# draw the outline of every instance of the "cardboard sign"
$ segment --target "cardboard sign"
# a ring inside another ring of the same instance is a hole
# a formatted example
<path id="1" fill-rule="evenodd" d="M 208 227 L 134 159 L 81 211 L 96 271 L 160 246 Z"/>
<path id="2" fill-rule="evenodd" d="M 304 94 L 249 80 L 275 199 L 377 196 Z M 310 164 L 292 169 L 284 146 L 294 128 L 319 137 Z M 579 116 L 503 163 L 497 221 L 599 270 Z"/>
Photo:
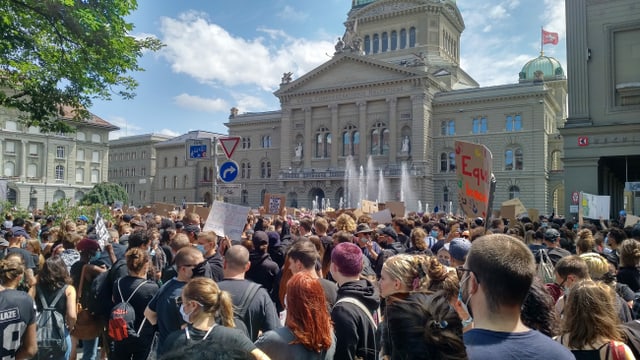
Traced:
<path id="1" fill-rule="evenodd" d="M 265 196 L 263 207 L 264 205 L 265 214 L 272 214 L 276 215 L 281 214 L 285 206 L 286 199 L 286 195 L 272 194 L 267 193 Z"/>
<path id="2" fill-rule="evenodd" d="M 406 212 L 406 210 L 404 202 L 393 201 L 389 201 L 385 203 L 385 208 L 388 208 L 393 215 L 394 213 L 396 217 L 404 217 Z M 379 210 L 383 210 L 385 209 L 381 209 Z"/>
<path id="3" fill-rule="evenodd" d="M 640 222 L 640 217 L 629 214 L 626 217 L 625 223 L 625 227 L 629 226 L 633 226 L 639 222 Z"/>
<path id="4" fill-rule="evenodd" d="M 528 215 L 532 222 L 533 221 L 538 221 L 539 217 L 539 210 L 531 208 L 532 209 L 528 209 Z"/>
<path id="5" fill-rule="evenodd" d="M 370 214 L 371 217 L 373 221 L 375 221 L 379 224 L 388 224 L 392 222 L 391 212 L 389 209 L 385 209 L 385 210 Z"/>
<path id="6" fill-rule="evenodd" d="M 173 204 L 163 203 L 153 203 L 152 206 L 153 209 L 155 214 L 163 216 L 167 215 L 169 212 L 173 211 L 175 207 Z"/>
<path id="7" fill-rule="evenodd" d="M 476 217 L 480 216 L 486 219 L 489 204 L 491 185 L 492 163 L 492 155 L 489 149 L 484 145 L 461 141 L 455 141 L 455 157 L 457 182 L 458 186 L 458 199 L 460 208 L 467 217 Z"/>
<path id="8" fill-rule="evenodd" d="M 515 214 L 514 218 L 515 218 L 520 215 L 524 214 L 528 214 L 528 212 L 524 205 L 522 203 L 518 198 L 513 198 L 515 199 L 508 200 L 502 203 L 502 207 L 513 205 L 515 208 Z M 502 217 L 508 218 L 509 217 L 503 216 L 501 213 Z M 501 208 L 501 212 L 502 214 L 502 210 Z"/>
<path id="9" fill-rule="evenodd" d="M 594 195 L 582 192 L 580 194 L 580 209 L 579 207 L 580 214 L 583 218 L 592 219 L 609 219 L 610 213 L 610 196 L 604 196 Z"/>
<path id="10" fill-rule="evenodd" d="M 361 211 L 365 213 L 370 214 L 378 212 L 378 205 L 376 202 L 367 200 L 362 200 L 362 204 Z"/>
<path id="11" fill-rule="evenodd" d="M 515 219 L 516 217 L 516 206 L 514 205 L 503 205 L 501 208 L 500 213 L 500 217 L 502 218 L 511 219 Z"/>
<path id="12" fill-rule="evenodd" d="M 213 231 L 219 236 L 227 236 L 232 240 L 240 241 L 243 230 L 247 220 L 247 217 L 251 209 L 247 207 L 232 204 L 216 201 L 214 201 L 212 205 L 203 229 L 203 231 Z"/>

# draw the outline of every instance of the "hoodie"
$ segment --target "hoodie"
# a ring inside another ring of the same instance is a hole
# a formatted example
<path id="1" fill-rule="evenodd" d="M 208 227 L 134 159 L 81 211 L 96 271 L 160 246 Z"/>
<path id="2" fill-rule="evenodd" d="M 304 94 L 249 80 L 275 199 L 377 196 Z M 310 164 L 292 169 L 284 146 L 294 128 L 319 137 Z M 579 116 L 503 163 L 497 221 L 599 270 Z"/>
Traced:
<path id="1" fill-rule="evenodd" d="M 370 321 L 367 315 L 356 305 L 351 303 L 342 302 L 337 304 L 332 308 L 331 316 L 334 323 L 334 327 L 337 340 L 335 358 L 349 360 L 357 358 L 361 358 L 367 360 L 376 360 L 380 347 L 375 338 L 376 328 Z M 345 283 L 338 288 L 337 297 L 338 302 L 341 298 L 350 297 L 360 301 L 372 314 L 379 308 L 380 300 L 378 289 L 368 280 L 359 280 Z"/>
<path id="2" fill-rule="evenodd" d="M 266 289 L 268 293 L 271 293 L 274 283 L 274 282 L 280 271 L 279 266 L 273 261 L 268 253 L 262 253 L 258 251 L 250 252 L 250 262 L 251 264 L 249 269 L 245 275 L 246 279 L 251 280 L 261 285 Z"/>

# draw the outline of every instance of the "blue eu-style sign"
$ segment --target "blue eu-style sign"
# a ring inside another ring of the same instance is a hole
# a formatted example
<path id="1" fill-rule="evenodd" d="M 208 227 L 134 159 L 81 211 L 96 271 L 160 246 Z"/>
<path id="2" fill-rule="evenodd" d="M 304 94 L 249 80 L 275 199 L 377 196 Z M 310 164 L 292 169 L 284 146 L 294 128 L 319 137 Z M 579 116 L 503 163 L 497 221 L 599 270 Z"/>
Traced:
<path id="1" fill-rule="evenodd" d="M 190 157 L 191 159 L 195 159 L 206 158 L 207 156 L 207 148 L 206 144 L 201 144 L 197 145 L 190 145 L 189 150 Z"/>
<path id="2" fill-rule="evenodd" d="M 237 178 L 238 174 L 238 166 L 236 162 L 232 161 L 225 161 L 220 167 L 219 172 L 219 176 L 222 181 L 226 183 L 233 182 Z"/>

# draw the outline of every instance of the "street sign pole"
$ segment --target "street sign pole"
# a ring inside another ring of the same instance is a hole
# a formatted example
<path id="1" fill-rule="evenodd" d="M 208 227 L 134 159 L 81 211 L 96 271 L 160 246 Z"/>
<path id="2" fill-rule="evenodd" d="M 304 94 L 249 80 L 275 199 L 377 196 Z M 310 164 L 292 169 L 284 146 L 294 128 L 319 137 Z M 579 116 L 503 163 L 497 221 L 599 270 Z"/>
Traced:
<path id="1" fill-rule="evenodd" d="M 218 169 L 217 148 L 217 142 L 218 138 L 214 137 L 212 141 L 213 141 L 213 146 L 214 168 L 215 170 L 212 183 L 213 187 L 212 192 L 212 203 L 213 205 L 213 201 L 217 200 L 217 185 Z"/>

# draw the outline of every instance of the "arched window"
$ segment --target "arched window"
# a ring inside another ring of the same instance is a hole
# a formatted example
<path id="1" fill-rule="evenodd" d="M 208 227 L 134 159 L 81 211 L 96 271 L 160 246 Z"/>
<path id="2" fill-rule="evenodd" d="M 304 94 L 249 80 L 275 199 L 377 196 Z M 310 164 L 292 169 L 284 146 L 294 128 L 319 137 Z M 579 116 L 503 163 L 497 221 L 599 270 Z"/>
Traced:
<path id="1" fill-rule="evenodd" d="M 522 170 L 523 168 L 523 153 L 521 148 L 516 148 L 515 151 L 515 170 Z"/>
<path id="2" fill-rule="evenodd" d="M 455 154 L 452 150 L 451 152 L 444 152 L 440 154 L 440 172 L 455 172 L 456 168 L 455 158 Z"/>
<path id="3" fill-rule="evenodd" d="M 389 143 L 390 133 L 389 129 L 386 129 L 386 128 L 382 130 L 382 142 L 381 140 L 382 148 L 382 154 L 385 155 L 389 154 Z"/>
<path id="4" fill-rule="evenodd" d="M 91 139 L 92 142 L 96 143 L 100 143 L 101 141 L 101 136 L 98 134 L 92 134 Z"/>
<path id="5" fill-rule="evenodd" d="M 441 153 L 440 158 L 440 172 L 446 172 L 448 168 L 448 157 L 447 153 Z"/>
<path id="6" fill-rule="evenodd" d="M 64 180 L 64 175 L 65 177 L 64 170 L 64 166 L 60 165 L 57 165 L 55 168 L 55 180 Z"/>
<path id="7" fill-rule="evenodd" d="M 416 29 L 415 27 L 411 27 L 409 31 L 409 47 L 415 47 L 416 45 Z"/>
<path id="8" fill-rule="evenodd" d="M 449 171 L 451 172 L 455 172 L 456 168 L 455 158 L 455 154 L 454 152 L 450 152 L 449 155 Z"/>
<path id="9" fill-rule="evenodd" d="M 509 199 L 519 198 L 520 196 L 520 190 L 518 186 L 517 186 L 514 185 L 509 187 Z"/>
<path id="10" fill-rule="evenodd" d="M 86 140 L 86 136 L 84 132 L 77 132 L 76 135 L 76 139 L 79 141 L 84 141 Z"/>
<path id="11" fill-rule="evenodd" d="M 370 133 L 370 144 L 371 142 L 370 153 L 372 155 L 380 155 L 387 154 L 389 150 L 389 131 L 386 127 L 385 123 L 380 122 L 376 123 Z"/>
<path id="12" fill-rule="evenodd" d="M 317 130 L 315 137 L 315 158 L 326 158 L 330 157 L 331 135 L 328 128 L 322 127 Z"/>
<path id="13" fill-rule="evenodd" d="M 165 168 L 169 167 L 168 166 L 168 158 L 166 157 L 165 156 L 164 161 L 163 163 Z"/>
<path id="14" fill-rule="evenodd" d="M 407 40 L 406 35 L 407 37 L 406 31 L 405 29 L 401 29 L 400 34 L 400 49 L 402 49 L 406 48 L 407 42 Z"/>
<path id="15" fill-rule="evenodd" d="M 364 48 L 365 54 L 370 54 L 371 48 L 370 40 L 370 35 L 366 35 L 364 38 Z"/>
<path id="16" fill-rule="evenodd" d="M 379 45 L 380 47 L 379 40 L 379 36 L 378 34 L 374 34 L 373 37 L 373 52 L 374 54 L 379 52 Z"/>
<path id="17" fill-rule="evenodd" d="M 397 30 L 396 32 L 395 30 L 391 32 L 390 46 L 390 50 L 393 51 L 397 49 L 398 42 L 397 41 Z"/>
<path id="18" fill-rule="evenodd" d="M 382 47 L 381 51 L 384 52 L 388 51 L 388 34 L 387 32 L 383 32 L 382 35 Z"/>
<path id="19" fill-rule="evenodd" d="M 178 167 L 178 158 L 176 155 L 174 158 L 174 167 Z"/>
<path id="20" fill-rule="evenodd" d="M 271 165 L 270 161 L 264 160 L 261 163 L 261 178 L 271 178 Z"/>

